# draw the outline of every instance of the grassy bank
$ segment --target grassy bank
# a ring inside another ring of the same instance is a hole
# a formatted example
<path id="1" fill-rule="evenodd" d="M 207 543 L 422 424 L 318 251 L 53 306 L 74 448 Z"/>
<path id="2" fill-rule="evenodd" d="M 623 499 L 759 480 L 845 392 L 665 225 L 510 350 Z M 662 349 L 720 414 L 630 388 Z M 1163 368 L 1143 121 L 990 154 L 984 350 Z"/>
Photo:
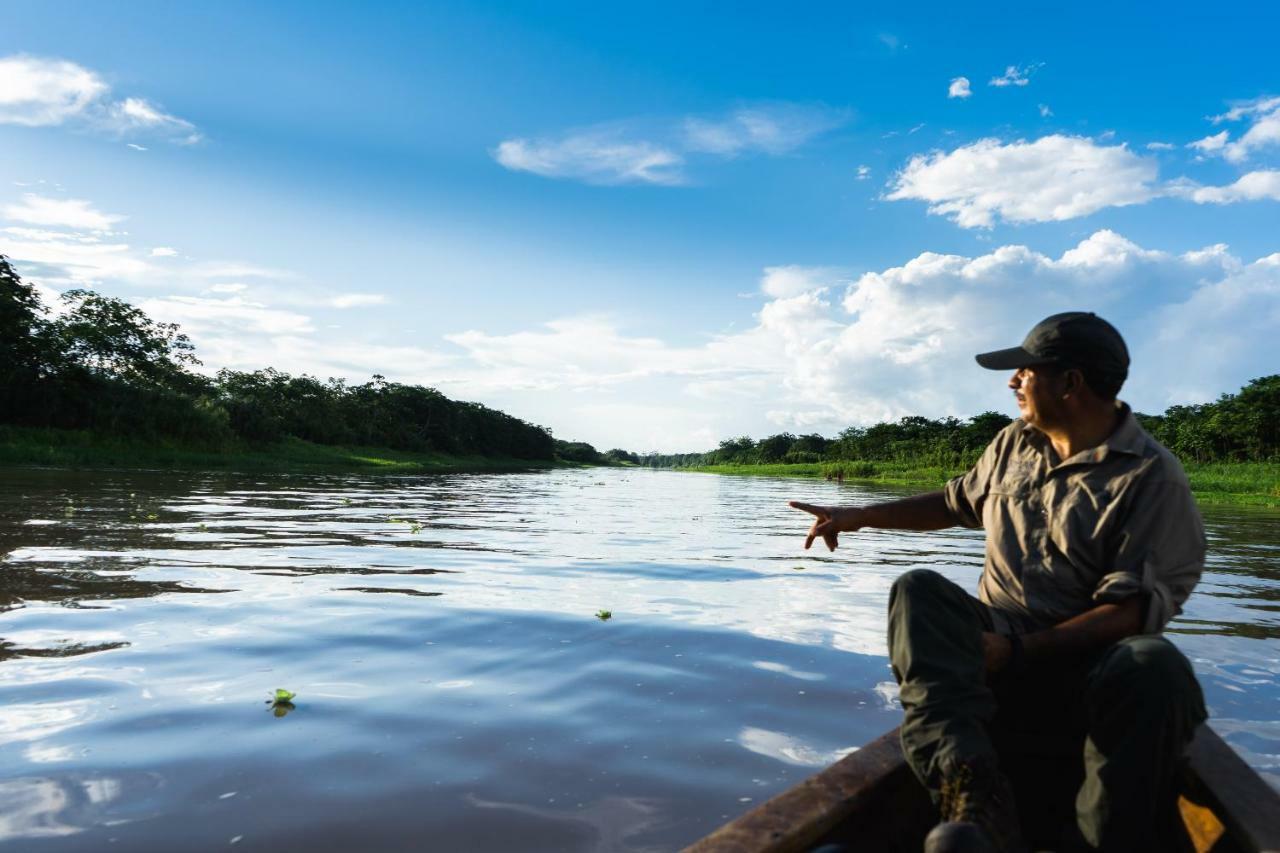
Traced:
<path id="1" fill-rule="evenodd" d="M 565 463 L 535 460 L 405 452 L 382 448 L 319 445 L 293 438 L 261 447 L 203 448 L 93 434 L 89 432 L 0 426 L 0 465 L 32 465 L 77 468 L 220 470 L 251 472 L 349 472 L 403 474 L 502 471 L 559 467 Z"/>
<path id="2" fill-rule="evenodd" d="M 855 462 L 795 464 L 721 465 L 689 467 L 678 470 L 733 475 L 770 476 L 834 479 L 841 477 L 845 480 L 939 489 L 949 478 L 962 473 L 964 469 L 894 462 Z M 1280 507 L 1280 463 L 1214 463 L 1210 464 L 1188 464 L 1186 468 L 1194 494 L 1200 503 L 1269 506 Z"/>

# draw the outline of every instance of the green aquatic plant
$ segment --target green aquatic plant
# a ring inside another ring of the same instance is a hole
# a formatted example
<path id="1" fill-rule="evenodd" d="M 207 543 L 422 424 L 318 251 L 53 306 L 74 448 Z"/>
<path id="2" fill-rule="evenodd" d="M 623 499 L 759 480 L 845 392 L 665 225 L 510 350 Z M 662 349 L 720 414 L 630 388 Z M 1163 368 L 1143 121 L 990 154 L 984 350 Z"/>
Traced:
<path id="1" fill-rule="evenodd" d="M 602 621 L 606 621 L 612 618 L 612 612 L 609 610 L 605 610 L 601 609 L 595 614 L 598 619 Z"/>
<path id="2" fill-rule="evenodd" d="M 295 710 L 295 706 L 291 700 L 296 697 L 296 693 L 278 687 L 274 692 L 274 697 L 265 701 L 269 705 L 275 717 L 280 718 Z"/>

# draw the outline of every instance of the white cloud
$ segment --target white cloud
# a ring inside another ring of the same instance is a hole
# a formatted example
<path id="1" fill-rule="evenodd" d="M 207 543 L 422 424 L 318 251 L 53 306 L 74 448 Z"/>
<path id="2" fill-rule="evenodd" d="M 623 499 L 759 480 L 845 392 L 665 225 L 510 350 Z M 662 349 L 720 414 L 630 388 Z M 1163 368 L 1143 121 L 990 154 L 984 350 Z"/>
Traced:
<path id="1" fill-rule="evenodd" d="M 147 147 L 133 143 L 127 143 L 127 147 L 139 151 L 145 151 L 149 150 Z"/>
<path id="2" fill-rule="evenodd" d="M 98 73 L 70 61 L 17 54 L 0 58 L 0 123 L 34 127 L 59 125 L 76 121 L 121 135 L 145 133 L 185 144 L 197 142 L 201 137 L 199 131 L 188 121 L 166 113 L 144 98 L 132 96 L 113 101 L 108 85 Z M 131 145 L 138 150 L 147 150 L 141 145 Z"/>
<path id="3" fill-rule="evenodd" d="M 70 62 L 44 59 L 21 55 L 0 58 L 0 123 L 33 126 L 55 125 L 81 113 L 110 89 L 96 73 Z"/>
<path id="4" fill-rule="evenodd" d="M 244 283 L 235 282 L 233 283 L 224 283 L 212 285 L 207 291 L 214 293 L 242 293 L 248 290 L 248 285 Z"/>
<path id="5" fill-rule="evenodd" d="M 1043 118 L 1053 117 L 1053 113 L 1050 107 L 1045 104 L 1039 104 L 1038 109 L 1039 115 Z"/>
<path id="6" fill-rule="evenodd" d="M 220 299 L 208 297 L 173 295 L 143 300 L 138 306 L 151 316 L 164 321 L 180 323 L 193 336 L 214 332 L 232 333 L 240 335 L 259 333 L 286 335 L 311 332 L 314 328 L 310 318 L 299 313 L 272 308 L 262 303 L 249 301 L 237 295 Z"/>
<path id="7" fill-rule="evenodd" d="M 1204 154 L 1220 154 L 1231 163 L 1243 163 L 1258 149 L 1280 146 L 1280 97 L 1262 97 L 1252 100 L 1238 103 L 1225 113 L 1209 118 L 1213 123 L 1234 122 L 1247 118 L 1251 120 L 1249 128 L 1236 141 L 1228 141 L 1230 133 L 1226 130 L 1189 144 L 1189 147 L 1197 148 Z"/>
<path id="8" fill-rule="evenodd" d="M 1133 154 L 1125 145 L 1103 146 L 1087 138 L 1054 134 L 1029 143 L 1022 140 L 1005 144 L 996 139 L 984 139 L 951 151 L 913 157 L 897 176 L 888 200 L 918 199 L 929 203 L 929 213 L 951 216 L 956 223 L 965 228 L 992 226 L 998 217 L 1008 222 L 1058 221 L 1084 216 L 1106 207 L 1144 203 L 1157 195 L 1155 163 Z"/>
<path id="9" fill-rule="evenodd" d="M 1162 151 L 1175 150 L 1176 146 L 1171 143 L 1159 141 L 1155 141 L 1148 143 L 1145 147 L 1149 150 Z"/>
<path id="10" fill-rule="evenodd" d="M 684 159 L 670 149 L 645 141 L 632 141 L 604 131 L 586 131 L 554 139 L 512 139 L 501 142 L 492 155 L 500 164 L 513 171 L 526 171 L 546 177 L 579 179 L 589 183 L 606 184 L 642 183 L 677 186 L 685 181 L 680 169 Z"/>
<path id="11" fill-rule="evenodd" d="M 348 293 L 332 297 L 329 301 L 330 305 L 337 308 L 347 308 L 380 305 L 387 303 L 387 297 L 381 294 L 363 293 Z"/>
<path id="12" fill-rule="evenodd" d="M 726 118 L 711 120 L 691 117 L 684 120 L 684 147 L 686 151 L 715 154 L 730 157 L 741 153 L 756 151 L 774 155 L 785 154 L 799 147 L 814 137 L 843 123 L 845 115 L 836 111 L 792 105 L 774 105 L 738 109 Z"/>
<path id="13" fill-rule="evenodd" d="M 760 291 L 766 295 L 776 298 L 790 298 L 804 293 L 823 289 L 837 282 L 840 276 L 840 271 L 829 267 L 788 265 L 765 267 L 760 282 Z"/>
<path id="14" fill-rule="evenodd" d="M 609 185 L 638 183 L 673 186 L 686 183 L 684 168 L 689 155 L 708 155 L 727 159 L 752 152 L 776 156 L 791 152 L 814 137 L 842 124 L 848 117 L 843 111 L 792 104 L 775 103 L 739 108 L 722 118 L 692 117 L 642 130 L 637 122 L 622 122 L 598 125 L 538 139 L 516 138 L 503 141 L 490 153 L 499 164 L 514 171 L 526 171 L 546 177 L 575 179 L 588 183 Z"/>
<path id="15" fill-rule="evenodd" d="M 869 166 L 865 165 L 858 165 L 856 172 L 856 179 L 862 181 L 870 178 L 871 170 Z"/>
<path id="16" fill-rule="evenodd" d="M 177 250 L 169 247 L 156 247 L 151 250 L 150 255 L 152 257 L 172 257 L 178 254 Z"/>
<path id="17" fill-rule="evenodd" d="M 184 144 L 193 144 L 201 140 L 201 135 L 190 122 L 164 112 L 145 99 L 131 97 L 111 105 L 107 112 L 109 123 L 122 133 L 137 130 L 156 130 L 163 131 Z"/>
<path id="18" fill-rule="evenodd" d="M 1215 187 L 1188 187 L 1182 194 L 1198 203 L 1226 204 L 1241 201 L 1270 200 L 1280 200 L 1280 170 L 1260 170 L 1247 173 L 1230 185 Z"/>
<path id="19" fill-rule="evenodd" d="M 125 219 L 120 215 L 102 213 L 94 208 L 89 201 L 77 199 L 53 199 L 33 193 L 25 193 L 20 203 L 7 205 L 0 211 L 0 215 L 11 220 L 37 225 L 106 231 L 115 223 Z"/>
<path id="20" fill-rule="evenodd" d="M 1029 75 L 1039 68 L 1039 64 L 1023 67 L 1019 67 L 1015 65 L 1009 65 L 1001 76 L 990 78 L 988 85 L 996 87 L 1005 87 L 1010 86 L 1023 87 L 1029 84 Z"/>
<path id="21" fill-rule="evenodd" d="M 948 98 L 968 99 L 972 93 L 970 88 L 971 84 L 967 77 L 961 76 L 952 79 L 948 88 Z"/>
<path id="22" fill-rule="evenodd" d="M 1229 132 L 1225 130 L 1219 133 L 1205 137 L 1187 144 L 1187 147 L 1198 150 L 1203 154 L 1215 153 L 1221 151 L 1227 144 L 1229 136 Z"/>
<path id="23" fill-rule="evenodd" d="M 975 257 L 923 253 L 900 266 L 862 275 L 838 299 L 826 297 L 835 276 L 811 267 L 771 268 L 763 274 L 771 296 L 750 328 L 693 346 L 675 346 L 659 338 L 629 335 L 607 318 L 568 318 L 531 331 L 495 336 L 476 330 L 448 337 L 466 353 L 449 371 L 449 387 L 504 400 L 559 431 L 606 444 L 670 450 L 712 447 L 704 438 L 790 429 L 833 433 L 844 426 L 912 415 L 970 415 L 986 409 L 1011 410 L 1003 376 L 977 368 L 973 353 L 1017 343 L 1041 317 L 1061 310 L 1093 309 L 1119 325 L 1136 358 L 1125 398 L 1146 411 L 1159 411 L 1169 403 L 1208 399 L 1273 369 L 1279 346 L 1271 333 L 1280 311 L 1280 255 L 1245 265 L 1220 245 L 1182 254 L 1147 249 L 1104 229 L 1055 258 L 1015 244 Z M 683 418 L 662 417 L 674 432 L 657 439 L 644 423 L 644 411 L 669 408 L 673 400 L 683 401 Z M 1246 331 L 1228 359 L 1213 351 L 1240 328 Z M 1193 325 L 1199 303 L 1219 300 L 1203 329 Z M 612 422 L 601 414 L 625 399 L 626 417 Z M 593 409 L 592 432 L 581 432 L 579 411 Z M 1176 339 L 1161 334 L 1162 323 L 1188 326 Z"/>

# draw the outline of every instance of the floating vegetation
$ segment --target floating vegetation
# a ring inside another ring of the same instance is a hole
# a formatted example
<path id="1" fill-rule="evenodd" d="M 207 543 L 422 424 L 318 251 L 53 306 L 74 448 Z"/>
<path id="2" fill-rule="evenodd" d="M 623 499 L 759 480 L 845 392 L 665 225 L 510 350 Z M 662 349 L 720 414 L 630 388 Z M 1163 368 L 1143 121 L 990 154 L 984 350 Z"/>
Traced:
<path id="1" fill-rule="evenodd" d="M 284 717 L 291 711 L 295 710 L 295 706 L 291 700 L 296 697 L 296 693 L 280 688 L 277 688 L 274 692 L 274 697 L 266 701 L 276 718 Z"/>
<path id="2" fill-rule="evenodd" d="M 803 571 L 807 568 L 806 567 L 802 565 L 796 565 L 791 568 L 795 571 Z"/>
<path id="3" fill-rule="evenodd" d="M 424 528 L 423 524 L 415 520 L 409 519 L 403 519 L 392 516 L 387 516 L 387 522 L 394 524 L 404 524 L 408 525 L 411 533 L 416 534 L 420 532 Z"/>
<path id="4" fill-rule="evenodd" d="M 595 617 L 602 621 L 607 621 L 612 618 L 612 612 L 609 610 L 603 610 L 603 609 L 596 612 Z"/>

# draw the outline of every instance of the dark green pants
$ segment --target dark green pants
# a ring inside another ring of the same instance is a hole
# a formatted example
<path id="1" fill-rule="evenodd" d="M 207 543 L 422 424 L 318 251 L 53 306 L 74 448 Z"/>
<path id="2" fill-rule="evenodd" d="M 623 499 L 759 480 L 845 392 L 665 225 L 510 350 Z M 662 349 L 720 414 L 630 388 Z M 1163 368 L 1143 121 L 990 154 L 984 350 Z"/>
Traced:
<path id="1" fill-rule="evenodd" d="M 957 762 L 995 753 L 1012 780 L 1025 823 L 1031 813 L 1043 820 L 1053 816 L 1053 791 L 1069 784 L 1064 823 L 1074 814 L 1076 830 L 1089 847 L 1105 850 L 1152 850 L 1153 829 L 1176 819 L 1176 775 L 1195 727 L 1206 719 L 1202 695 L 1188 660 L 1169 642 L 1159 635 L 1133 636 L 1086 660 L 1062 664 L 987 682 L 981 632 L 994 630 L 991 609 L 936 572 L 915 569 L 894 582 L 889 605 L 889 651 L 905 714 L 901 732 L 904 751 L 916 775 L 935 796 L 943 773 Z"/>

